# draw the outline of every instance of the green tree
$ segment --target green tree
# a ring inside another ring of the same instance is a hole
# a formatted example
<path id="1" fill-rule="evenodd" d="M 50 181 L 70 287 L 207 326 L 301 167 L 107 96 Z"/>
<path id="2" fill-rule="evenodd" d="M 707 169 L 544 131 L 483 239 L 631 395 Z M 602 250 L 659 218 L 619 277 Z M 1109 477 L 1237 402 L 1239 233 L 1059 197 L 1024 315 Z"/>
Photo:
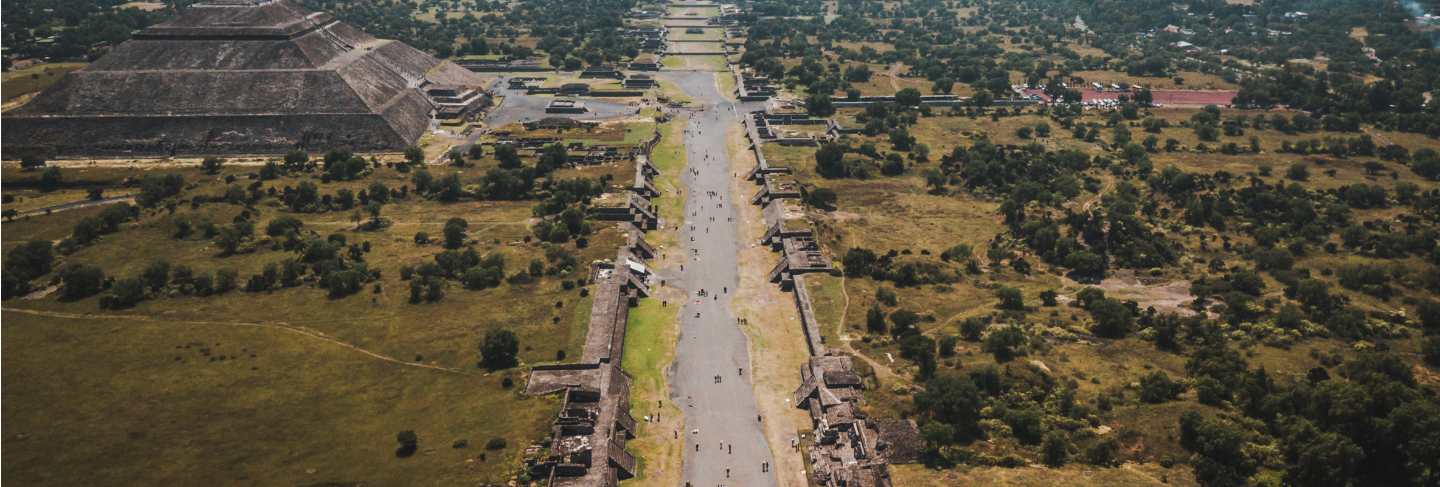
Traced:
<path id="1" fill-rule="evenodd" d="M 1018 311 L 1023 311 L 1025 307 L 1022 294 L 1020 290 L 1012 287 L 1002 287 L 997 291 L 997 295 L 1000 301 L 999 306 L 1001 309 Z"/>
<path id="2" fill-rule="evenodd" d="M 42 240 L 31 240 L 18 245 L 7 254 L 3 263 L 4 273 L 27 281 L 48 273 L 52 270 L 54 259 L 53 246 L 50 241 Z"/>
<path id="3" fill-rule="evenodd" d="M 984 404 L 984 400 L 979 390 L 971 380 L 956 373 L 951 372 L 939 374 L 925 382 L 925 389 L 915 395 L 916 408 L 926 419 L 939 422 L 951 426 L 954 431 L 953 441 L 976 437 L 979 433 L 978 422 L 980 418 L 980 410 Z"/>
<path id="4" fill-rule="evenodd" d="M 1359 465 L 1365 458 L 1365 451 L 1344 435 L 1319 430 L 1314 424 L 1304 418 L 1290 418 L 1280 424 L 1284 435 L 1283 447 L 1286 460 L 1285 480 L 1288 485 L 1305 486 L 1336 485 L 1348 485 Z"/>
<path id="5" fill-rule="evenodd" d="M 936 356 L 936 341 L 920 333 L 911 333 L 904 336 L 900 341 L 900 351 L 903 358 L 915 361 L 918 367 L 917 378 L 923 380 L 931 378 L 937 369 Z"/>
<path id="6" fill-rule="evenodd" d="M 883 333 L 887 328 L 885 317 L 885 312 L 877 305 L 872 305 L 867 311 L 866 318 L 867 330 L 872 333 Z"/>
<path id="7" fill-rule="evenodd" d="M 1068 439 L 1064 432 L 1059 430 L 1052 430 L 1045 434 L 1041 447 L 1045 464 L 1051 467 L 1059 467 L 1067 463 L 1070 453 L 1070 444 Z"/>
<path id="8" fill-rule="evenodd" d="M 448 175 L 439 182 L 436 189 L 437 199 L 443 202 L 453 202 L 458 200 L 463 193 L 463 188 L 458 174 L 453 173 Z"/>
<path id="9" fill-rule="evenodd" d="M 914 326 L 922 320 L 919 315 L 911 310 L 901 309 L 890 314 L 890 320 L 893 326 L 891 330 L 892 335 L 899 336 L 915 331 Z"/>
<path id="10" fill-rule="evenodd" d="M 216 157 L 207 157 L 202 160 L 202 169 L 205 173 L 213 175 L 218 173 L 222 167 L 223 161 Z"/>
<path id="11" fill-rule="evenodd" d="M 51 191 L 58 188 L 63 182 L 63 175 L 60 167 L 47 167 L 42 173 L 39 182 L 40 188 L 44 191 Z"/>
<path id="12" fill-rule="evenodd" d="M 373 201 L 366 205 L 366 210 L 370 217 L 369 225 L 373 229 L 379 229 L 383 223 L 381 217 L 383 206 L 378 202 Z"/>
<path id="13" fill-rule="evenodd" d="M 983 335 L 988 325 L 986 321 L 979 317 L 970 317 L 962 321 L 959 326 L 959 332 L 961 337 L 967 341 L 974 342 L 978 342 Z"/>
<path id="14" fill-rule="evenodd" d="M 309 155 L 305 152 L 299 149 L 288 152 L 284 157 L 284 165 L 287 170 L 297 170 L 303 168 L 309 161 Z"/>
<path id="15" fill-rule="evenodd" d="M 463 246 L 468 226 L 468 222 L 460 218 L 456 217 L 448 219 L 445 224 L 443 232 L 444 236 L 444 247 L 450 249 L 456 249 Z"/>
<path id="16" fill-rule="evenodd" d="M 71 301 L 85 298 L 97 294 L 102 290 L 105 277 L 103 271 L 98 267 L 82 264 L 68 264 L 59 271 L 61 283 L 60 296 L 62 300 Z"/>
<path id="17" fill-rule="evenodd" d="M 846 173 L 843 160 L 846 150 L 844 146 L 833 143 L 825 143 L 815 152 L 816 170 L 821 176 L 828 178 L 837 178 L 844 177 Z"/>
<path id="18" fill-rule="evenodd" d="M 1184 389 L 1183 385 L 1171 380 L 1167 374 L 1157 370 L 1140 378 L 1140 392 L 1139 396 L 1142 401 L 1148 403 L 1163 403 L 1177 398 Z"/>
<path id="19" fill-rule="evenodd" d="M 1007 362 L 1026 353 L 1028 338 L 1022 329 L 1015 325 L 1007 325 L 999 328 L 986 335 L 983 347 L 985 351 L 992 353 L 998 362 Z"/>
<path id="20" fill-rule="evenodd" d="M 813 93 L 806 98 L 806 105 L 807 111 L 810 115 L 818 117 L 827 117 L 834 114 L 835 110 L 830 95 L 823 93 Z"/>
<path id="21" fill-rule="evenodd" d="M 556 143 L 545 146 L 540 155 L 536 165 L 536 171 L 540 174 L 547 174 L 563 167 L 569 162 L 568 151 L 564 145 Z"/>
<path id="22" fill-rule="evenodd" d="M 406 430 L 398 433 L 396 439 L 399 445 L 395 452 L 396 457 L 401 458 L 406 458 L 412 456 L 418 449 L 418 437 L 413 430 Z"/>
<path id="23" fill-rule="evenodd" d="M 416 170 L 410 179 L 416 193 L 424 194 L 431 192 L 434 182 L 434 178 L 428 170 L 423 168 Z"/>
<path id="24" fill-rule="evenodd" d="M 1111 299 L 1102 299 L 1090 306 L 1089 311 L 1095 321 L 1090 330 L 1098 336 L 1109 338 L 1122 338 L 1128 334 L 1132 327 L 1134 317 L 1129 308 L 1117 300 Z"/>
<path id="25" fill-rule="evenodd" d="M 920 92 L 914 88 L 905 88 L 896 92 L 895 97 L 896 104 L 905 107 L 917 107 L 921 104 L 922 96 Z"/>
<path id="26" fill-rule="evenodd" d="M 513 367 L 518 364 L 517 355 L 519 350 L 518 337 L 509 329 L 489 330 L 485 336 L 480 347 L 482 358 L 481 362 L 484 367 L 493 371 Z"/>
<path id="27" fill-rule="evenodd" d="M 169 262 L 163 259 L 154 261 L 148 265 L 142 272 L 140 280 L 143 284 L 151 290 L 159 290 L 163 288 L 168 284 L 171 267 Z"/>
<path id="28" fill-rule="evenodd" d="M 516 169 L 522 166 L 521 160 L 514 146 L 510 144 L 500 144 L 495 147 L 495 155 L 499 163 L 499 167 L 503 169 Z"/>
<path id="29" fill-rule="evenodd" d="M 100 298 L 100 307 L 104 309 L 123 309 L 132 307 L 145 299 L 147 295 L 147 285 L 142 279 L 132 278 L 116 280 L 107 293 Z"/>
<path id="30" fill-rule="evenodd" d="M 404 150 L 404 157 L 409 164 L 415 165 L 423 163 L 425 155 L 423 151 L 420 147 L 411 145 Z"/>

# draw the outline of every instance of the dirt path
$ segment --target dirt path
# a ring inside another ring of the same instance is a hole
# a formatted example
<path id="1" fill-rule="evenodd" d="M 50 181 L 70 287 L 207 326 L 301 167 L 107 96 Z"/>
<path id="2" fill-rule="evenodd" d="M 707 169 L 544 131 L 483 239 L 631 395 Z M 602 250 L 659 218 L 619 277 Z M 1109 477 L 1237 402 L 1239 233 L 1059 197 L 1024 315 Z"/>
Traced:
<path id="1" fill-rule="evenodd" d="M 845 324 L 848 318 L 848 311 L 850 307 L 850 300 L 846 283 L 846 279 L 842 274 L 841 281 L 842 294 L 844 301 L 841 317 L 835 325 L 835 335 L 847 353 L 865 362 L 875 371 L 877 378 L 883 383 L 896 382 L 910 384 L 910 382 L 894 371 L 887 365 L 881 363 L 862 353 L 850 344 L 851 339 L 845 332 Z"/>
<path id="2" fill-rule="evenodd" d="M 898 92 L 900 89 L 896 80 L 899 76 L 900 64 L 897 62 L 889 67 L 886 74 L 888 78 L 888 82 L 893 92 Z"/>
<path id="3" fill-rule="evenodd" d="M 146 315 L 98 314 L 69 313 L 6 307 L 0 309 L 1 311 L 56 318 L 99 321 L 104 320 L 126 320 L 159 323 L 260 328 L 278 330 L 300 335 L 354 351 L 375 359 L 400 365 L 465 375 L 469 373 L 463 370 L 401 360 L 358 347 L 328 336 L 320 332 L 290 325 L 283 322 L 241 322 L 167 319 Z"/>
<path id="4" fill-rule="evenodd" d="M 133 195 L 127 195 L 95 200 L 84 200 L 65 203 L 37 209 L 22 213 L 18 217 L 22 218 L 36 216 L 43 216 L 66 211 L 102 205 L 114 204 L 124 202 L 129 203 L 134 202 L 135 198 Z"/>

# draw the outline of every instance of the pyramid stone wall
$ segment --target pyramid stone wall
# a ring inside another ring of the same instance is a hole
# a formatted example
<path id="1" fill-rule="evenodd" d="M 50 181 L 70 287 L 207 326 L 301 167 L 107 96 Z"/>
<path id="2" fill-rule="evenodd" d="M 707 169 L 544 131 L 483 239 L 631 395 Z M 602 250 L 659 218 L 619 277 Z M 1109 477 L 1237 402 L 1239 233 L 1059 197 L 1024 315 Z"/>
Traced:
<path id="1" fill-rule="evenodd" d="M 319 151 L 345 145 L 360 151 L 398 150 L 416 141 L 429 126 L 434 107 L 419 87 L 427 83 L 482 87 L 480 76 L 399 42 L 374 38 L 323 13 L 310 13 L 288 1 L 212 0 L 187 9 L 176 18 L 144 30 L 86 68 L 72 72 L 25 105 L 4 115 L 3 156 L 13 158 L 21 151 L 41 151 L 53 157 L 80 156 L 159 156 L 175 154 L 247 154 L 280 153 L 295 149 Z"/>

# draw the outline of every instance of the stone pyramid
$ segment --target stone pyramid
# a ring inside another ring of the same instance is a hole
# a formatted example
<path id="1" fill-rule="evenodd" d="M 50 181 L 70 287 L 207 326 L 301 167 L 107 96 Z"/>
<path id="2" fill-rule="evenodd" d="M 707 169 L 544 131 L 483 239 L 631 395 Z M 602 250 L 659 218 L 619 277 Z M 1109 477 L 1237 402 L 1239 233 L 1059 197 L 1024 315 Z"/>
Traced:
<path id="1" fill-rule="evenodd" d="M 310 12 L 287 0 L 211 0 L 191 6 L 174 18 L 141 31 L 87 67 L 71 73 L 25 105 L 3 116 L 3 147 L 8 158 L 22 151 L 42 151 L 50 156 L 159 156 L 175 154 L 265 154 L 300 149 L 318 151 L 342 146 L 361 151 L 401 149 L 417 140 L 430 125 L 434 106 L 420 88 L 429 84 L 482 88 L 483 78 L 457 65 L 440 60 L 400 42 L 377 39 L 322 12 Z"/>

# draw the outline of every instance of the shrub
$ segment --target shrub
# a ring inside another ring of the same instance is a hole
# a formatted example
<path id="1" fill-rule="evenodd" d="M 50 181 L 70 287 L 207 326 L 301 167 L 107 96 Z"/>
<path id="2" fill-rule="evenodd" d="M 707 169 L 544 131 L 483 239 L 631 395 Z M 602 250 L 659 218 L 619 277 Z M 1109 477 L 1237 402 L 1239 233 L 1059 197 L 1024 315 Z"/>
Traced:
<path id="1" fill-rule="evenodd" d="M 913 330 L 914 325 L 920 322 L 920 316 L 911 310 L 901 309 L 891 313 L 889 318 L 893 326 L 891 330 L 892 335 L 898 336 L 903 335 Z"/>
<path id="2" fill-rule="evenodd" d="M 997 295 L 1000 300 L 999 307 L 1002 309 L 1019 311 L 1024 310 L 1024 306 L 1023 297 L 1019 289 L 1008 287 L 1002 287 L 997 291 Z"/>
<path id="3" fill-rule="evenodd" d="M 303 227 L 303 222 L 295 217 L 284 215 L 270 220 L 266 227 L 266 235 L 273 237 L 283 236 L 292 233 L 298 234 Z"/>
<path id="4" fill-rule="evenodd" d="M 487 331 L 480 347 L 482 358 L 482 366 L 490 370 L 498 370 L 515 366 L 518 362 L 516 357 L 518 353 L 518 338 L 512 331 L 505 329 Z"/>
<path id="5" fill-rule="evenodd" d="M 943 335 L 939 342 L 939 353 L 941 357 L 951 357 L 955 355 L 955 349 L 961 339 L 956 335 Z"/>
<path id="6" fill-rule="evenodd" d="M 495 437 L 488 440 L 485 446 L 486 450 L 501 450 L 506 448 L 507 444 L 506 439 L 499 437 Z"/>
<path id="7" fill-rule="evenodd" d="M 974 342 L 978 342 L 983 334 L 988 325 L 986 321 L 977 317 L 972 317 L 964 320 L 960 323 L 959 328 L 960 336 L 967 341 Z"/>
<path id="8" fill-rule="evenodd" d="M 62 300 L 79 300 L 97 294 L 102 290 L 105 277 L 103 271 L 98 267 L 81 264 L 68 264 L 60 270 L 60 277 L 61 281 L 60 296 Z"/>
<path id="9" fill-rule="evenodd" d="M 806 202 L 810 205 L 817 208 L 828 211 L 834 210 L 838 201 L 838 197 L 835 191 L 828 188 L 819 187 L 809 191 L 806 194 Z"/>
<path id="10" fill-rule="evenodd" d="M 445 224 L 443 232 L 444 234 L 444 247 L 450 249 L 455 249 L 464 245 L 465 234 L 468 224 L 465 219 L 457 218 L 450 218 Z"/>
<path id="11" fill-rule="evenodd" d="M 992 353 L 998 362 L 1007 362 L 1018 356 L 1025 355 L 1028 339 L 1023 330 L 1014 325 L 1008 325 L 1000 328 L 988 334 L 985 338 L 983 349 L 988 352 Z"/>
<path id="12" fill-rule="evenodd" d="M 1119 449 L 1118 444 L 1112 438 L 1106 438 L 1096 443 L 1086 450 L 1084 456 L 1085 463 L 1098 466 L 1114 466 L 1116 463 L 1116 456 Z"/>
<path id="13" fill-rule="evenodd" d="M 1416 309 L 1416 314 L 1423 328 L 1429 333 L 1440 332 L 1440 301 L 1426 299 L 1419 302 Z"/>
<path id="14" fill-rule="evenodd" d="M 52 269 L 54 263 L 53 246 L 49 241 L 39 240 L 33 240 L 18 245 L 6 255 L 3 264 L 3 272 L 7 282 L 6 293 L 7 297 L 11 295 L 9 284 L 13 278 L 17 284 L 24 284 L 33 279 L 49 273 Z"/>
<path id="15" fill-rule="evenodd" d="M 397 433 L 396 440 L 399 444 L 395 452 L 396 457 L 401 458 L 406 458 L 411 456 L 418 450 L 418 437 L 413 430 L 406 430 Z"/>
<path id="16" fill-rule="evenodd" d="M 876 300 L 888 306 L 896 306 L 898 303 L 898 298 L 894 290 L 888 287 L 881 287 L 876 290 Z"/>
<path id="17" fill-rule="evenodd" d="M 1306 181 L 1309 176 L 1308 165 L 1304 162 L 1294 162 L 1288 169 L 1286 174 L 1287 178 L 1297 181 Z"/>
<path id="18" fill-rule="evenodd" d="M 99 305 L 103 309 L 123 309 L 131 307 L 144 300 L 146 296 L 146 283 L 140 279 L 132 278 L 117 280 L 110 288 L 110 292 L 101 297 Z"/>
<path id="19" fill-rule="evenodd" d="M 878 305 L 873 305 L 867 310 L 866 319 L 867 330 L 872 333 L 883 333 L 887 328 L 885 317 L 885 313 Z"/>
<path id="20" fill-rule="evenodd" d="M 1064 465 L 1068 461 L 1069 453 L 1069 441 L 1064 432 L 1057 430 L 1052 430 L 1044 435 L 1041 447 L 1046 465 L 1053 467 L 1059 467 Z"/>
<path id="21" fill-rule="evenodd" d="M 1144 402 L 1153 404 L 1166 402 L 1177 398 L 1184 389 L 1184 385 L 1173 381 L 1162 371 L 1156 371 L 1142 377 L 1140 381 L 1140 399 Z"/>
<path id="22" fill-rule="evenodd" d="M 1440 336 L 1431 336 L 1425 338 L 1422 344 L 1422 353 L 1425 361 L 1433 367 L 1440 368 Z"/>
<path id="23" fill-rule="evenodd" d="M 1099 336 L 1109 338 L 1122 338 L 1129 333 L 1133 323 L 1133 315 L 1128 307 L 1116 300 L 1105 298 L 1092 303 L 1088 308 L 1095 322 L 1090 331 Z"/>

